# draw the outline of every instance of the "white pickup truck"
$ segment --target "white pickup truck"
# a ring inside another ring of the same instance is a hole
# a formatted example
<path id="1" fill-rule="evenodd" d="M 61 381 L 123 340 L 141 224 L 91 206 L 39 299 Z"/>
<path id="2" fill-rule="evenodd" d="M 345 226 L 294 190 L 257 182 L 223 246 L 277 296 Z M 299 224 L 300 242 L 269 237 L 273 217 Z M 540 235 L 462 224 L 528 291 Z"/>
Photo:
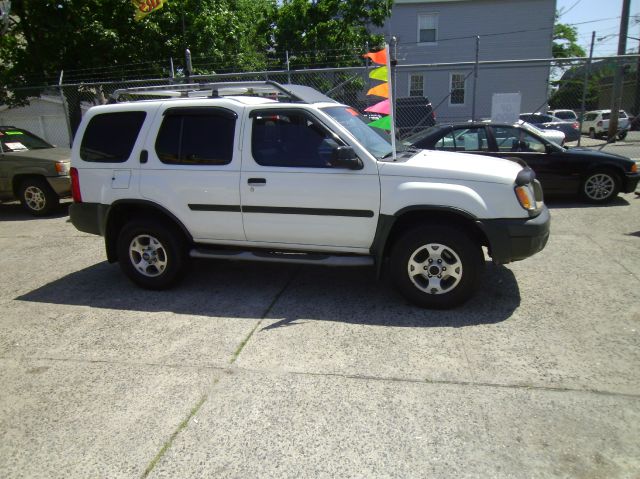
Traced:
<path id="1" fill-rule="evenodd" d="M 397 289 L 412 302 L 425 307 L 444 308 L 459 305 L 471 296 L 480 283 L 484 262 L 483 246 L 495 262 L 504 263 L 523 259 L 542 250 L 548 241 L 550 217 L 533 171 L 508 160 L 464 154 L 408 149 L 394 154 L 386 137 L 368 126 L 358 112 L 307 87 L 263 82 L 208 85 L 207 97 L 196 97 L 183 85 L 182 98 L 124 102 L 91 108 L 84 116 L 72 148 L 72 192 L 71 221 L 79 230 L 104 236 L 108 261 L 119 262 L 124 273 L 137 285 L 158 290 L 175 284 L 188 257 L 323 264 L 338 266 L 374 265 L 379 273 L 388 273 Z M 172 95 L 156 87 L 139 95 Z"/>

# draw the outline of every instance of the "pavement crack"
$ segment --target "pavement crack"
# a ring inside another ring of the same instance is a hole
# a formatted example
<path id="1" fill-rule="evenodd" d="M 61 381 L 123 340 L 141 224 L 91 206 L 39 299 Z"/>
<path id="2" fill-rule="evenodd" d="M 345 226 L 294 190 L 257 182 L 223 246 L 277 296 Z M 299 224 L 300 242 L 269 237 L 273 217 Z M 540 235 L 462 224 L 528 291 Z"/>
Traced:
<path id="1" fill-rule="evenodd" d="M 206 394 L 200 398 L 197 404 L 193 407 L 189 413 L 178 426 L 156 455 L 147 466 L 141 477 L 146 478 L 151 472 L 173 443 L 182 430 L 185 429 L 192 417 L 197 413 L 208 397 Z"/>
<path id="2" fill-rule="evenodd" d="M 248 334 L 238 346 L 231 359 L 229 364 L 234 364 L 237 359 L 244 348 L 255 332 L 269 314 L 282 295 L 288 288 L 294 279 L 297 275 L 299 268 L 297 268 L 284 284 L 280 291 L 279 291 L 265 310 L 260 319 Z"/>
<path id="3" fill-rule="evenodd" d="M 288 374 L 302 376 L 337 378 L 356 380 L 391 382 L 415 384 L 450 385 L 448 386 L 471 387 L 494 388 L 510 390 L 526 390 L 546 392 L 571 393 L 582 393 L 599 395 L 613 397 L 621 397 L 635 400 L 640 399 L 640 393 L 624 393 L 604 390 L 546 386 L 526 384 L 510 384 L 475 381 L 440 380 L 427 378 L 423 379 L 390 377 L 339 373 L 320 373 L 297 371 L 271 371 L 277 374 Z M 266 374 L 267 371 L 255 369 L 243 368 L 237 368 L 236 371 L 260 374 Z"/>

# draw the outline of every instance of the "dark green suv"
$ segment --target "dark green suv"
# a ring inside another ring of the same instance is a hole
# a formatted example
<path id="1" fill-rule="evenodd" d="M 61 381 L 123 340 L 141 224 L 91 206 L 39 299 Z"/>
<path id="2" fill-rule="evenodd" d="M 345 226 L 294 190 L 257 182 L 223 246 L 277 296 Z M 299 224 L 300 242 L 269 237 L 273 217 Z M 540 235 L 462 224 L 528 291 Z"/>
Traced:
<path id="1" fill-rule="evenodd" d="M 23 129 L 7 126 L 0 126 L 0 201 L 9 201 L 18 199 L 29 213 L 36 216 L 43 216 L 48 214 L 58 207 L 60 198 L 70 196 L 71 183 L 69 174 L 70 164 L 70 149 L 55 147 L 44 140 Z"/>

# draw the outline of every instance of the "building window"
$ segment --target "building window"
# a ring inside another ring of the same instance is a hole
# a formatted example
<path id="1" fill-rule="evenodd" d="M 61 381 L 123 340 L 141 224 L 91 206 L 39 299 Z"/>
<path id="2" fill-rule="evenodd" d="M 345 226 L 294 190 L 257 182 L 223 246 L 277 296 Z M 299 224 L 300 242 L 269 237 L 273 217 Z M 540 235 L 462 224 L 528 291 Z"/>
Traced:
<path id="1" fill-rule="evenodd" d="M 438 18 L 438 14 L 419 14 L 418 17 L 418 43 L 436 43 L 437 41 Z"/>
<path id="2" fill-rule="evenodd" d="M 451 94 L 450 99 L 450 104 L 455 105 L 463 105 L 465 102 L 465 79 L 466 75 L 462 73 L 451 73 L 450 90 Z"/>
<path id="3" fill-rule="evenodd" d="M 421 74 L 410 74 L 409 83 L 409 96 L 414 97 L 424 97 L 424 76 Z"/>

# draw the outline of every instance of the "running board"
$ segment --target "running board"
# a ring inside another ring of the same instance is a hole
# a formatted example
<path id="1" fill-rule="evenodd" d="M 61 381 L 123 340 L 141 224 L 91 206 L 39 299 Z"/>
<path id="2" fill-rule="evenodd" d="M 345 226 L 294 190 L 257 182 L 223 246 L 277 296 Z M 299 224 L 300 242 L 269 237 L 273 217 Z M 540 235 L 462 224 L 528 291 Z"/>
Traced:
<path id="1" fill-rule="evenodd" d="M 272 252 L 258 252 L 229 250 L 199 249 L 197 248 L 190 251 L 190 257 L 195 258 L 218 259 L 241 261 L 275 262 L 282 263 L 311 264 L 327 266 L 348 267 L 370 266 L 374 264 L 374 258 L 371 256 L 357 255 L 333 255 L 317 253 Z"/>

